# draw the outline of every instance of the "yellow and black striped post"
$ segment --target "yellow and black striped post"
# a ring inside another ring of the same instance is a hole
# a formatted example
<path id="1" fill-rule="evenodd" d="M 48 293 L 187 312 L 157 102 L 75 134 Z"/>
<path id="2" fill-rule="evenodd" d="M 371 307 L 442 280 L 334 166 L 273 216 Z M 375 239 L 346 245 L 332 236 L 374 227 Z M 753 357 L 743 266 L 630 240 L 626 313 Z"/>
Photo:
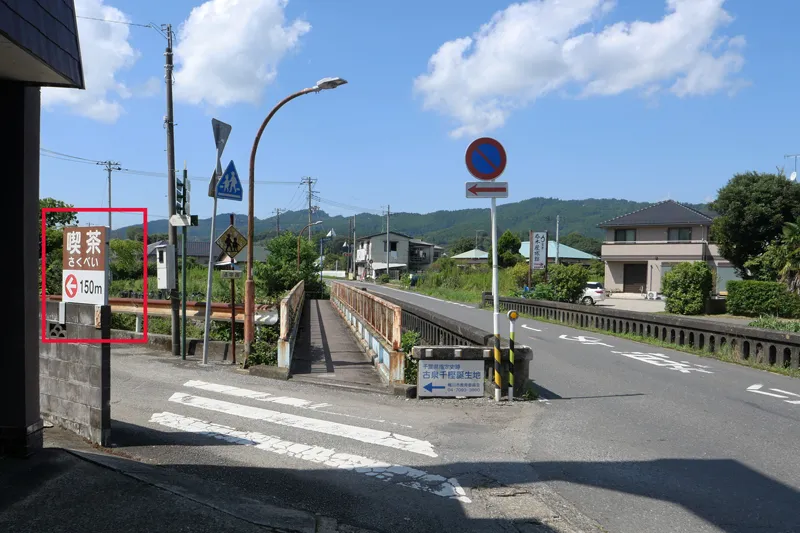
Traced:
<path id="1" fill-rule="evenodd" d="M 510 322 L 509 325 L 509 355 L 508 378 L 508 397 L 509 401 L 513 401 L 514 393 L 513 391 L 514 387 L 514 363 L 515 323 L 518 317 L 518 313 L 512 310 L 507 313 Z"/>
<path id="2" fill-rule="evenodd" d="M 495 401 L 499 402 L 501 400 L 502 392 L 502 372 L 500 342 L 500 335 L 496 334 L 494 337 L 494 370 L 495 392 Z"/>

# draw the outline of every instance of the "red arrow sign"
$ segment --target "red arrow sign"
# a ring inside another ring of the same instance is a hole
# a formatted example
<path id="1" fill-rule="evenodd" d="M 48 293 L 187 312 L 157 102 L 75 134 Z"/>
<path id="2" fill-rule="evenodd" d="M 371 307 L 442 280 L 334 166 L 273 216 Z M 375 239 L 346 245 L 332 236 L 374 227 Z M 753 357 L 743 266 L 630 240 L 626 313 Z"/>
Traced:
<path id="1" fill-rule="evenodd" d="M 78 287 L 77 278 L 71 274 L 66 277 L 65 283 L 65 291 L 68 297 L 71 298 L 75 297 L 77 293 Z"/>
<path id="2" fill-rule="evenodd" d="M 466 194 L 467 198 L 508 198 L 508 182 L 494 182 L 490 183 L 472 182 L 466 182 Z"/>
<path id="3" fill-rule="evenodd" d="M 508 189 L 505 187 L 481 187 L 476 184 L 468 189 L 471 193 L 476 195 L 480 193 L 501 193 L 506 191 Z"/>

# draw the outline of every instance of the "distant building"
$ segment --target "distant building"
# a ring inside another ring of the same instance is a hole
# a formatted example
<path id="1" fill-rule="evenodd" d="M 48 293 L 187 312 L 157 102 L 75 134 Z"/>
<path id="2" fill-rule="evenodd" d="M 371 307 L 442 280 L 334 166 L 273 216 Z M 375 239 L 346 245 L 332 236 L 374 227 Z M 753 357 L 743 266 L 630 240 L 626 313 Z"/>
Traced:
<path id="1" fill-rule="evenodd" d="M 474 249 L 452 256 L 452 259 L 459 264 L 467 265 L 488 264 L 488 259 L 489 255 L 488 252 L 478 249 Z"/>
<path id="2" fill-rule="evenodd" d="M 187 241 L 187 258 L 193 258 L 195 263 L 202 265 L 208 265 L 209 259 L 209 242 L 205 241 Z M 213 243 L 213 257 L 215 265 L 221 263 L 230 264 L 230 259 L 226 253 L 215 243 Z M 265 262 L 269 254 L 268 250 L 264 246 L 258 245 L 253 245 L 253 257 L 256 262 Z M 155 262 L 155 249 L 159 246 L 168 244 L 168 241 L 157 241 L 148 245 L 148 262 Z M 235 258 L 235 264 L 242 265 L 246 265 L 247 259 L 246 248 Z M 180 244 L 178 244 L 176 250 L 177 257 L 180 258 L 181 250 Z"/>
<path id="3" fill-rule="evenodd" d="M 562 244 L 558 244 L 554 241 L 550 240 L 548 243 L 548 264 L 554 264 L 558 253 L 559 264 L 588 264 L 592 261 L 599 260 L 600 258 L 574 248 Z M 519 253 L 529 262 L 530 241 L 523 241 Z"/>
<path id="4" fill-rule="evenodd" d="M 387 270 L 387 245 L 385 232 L 357 238 L 356 243 L 356 274 L 359 279 L 375 278 L 388 272 L 392 278 L 398 279 L 403 272 L 418 272 L 426 269 L 442 255 L 444 248 L 412 237 L 402 233 L 389 231 L 389 264 Z"/>
<path id="5" fill-rule="evenodd" d="M 664 275 L 680 262 L 693 261 L 703 261 L 716 271 L 716 283 L 715 292 L 725 294 L 727 281 L 739 278 L 731 264 L 720 255 L 718 246 L 711 241 L 709 236 L 711 223 L 716 215 L 712 213 L 705 213 L 671 200 L 666 200 L 597 225 L 606 230 L 606 237 L 602 247 L 602 258 L 605 262 L 605 286 L 606 290 L 638 293 L 651 291 L 660 292 Z"/>

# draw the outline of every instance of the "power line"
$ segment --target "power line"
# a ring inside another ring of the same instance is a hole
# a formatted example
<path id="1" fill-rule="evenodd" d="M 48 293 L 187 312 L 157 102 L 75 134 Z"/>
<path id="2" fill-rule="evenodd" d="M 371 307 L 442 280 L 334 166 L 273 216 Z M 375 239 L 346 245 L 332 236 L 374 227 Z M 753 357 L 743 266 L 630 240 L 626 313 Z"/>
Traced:
<path id="1" fill-rule="evenodd" d="M 151 24 L 141 24 L 124 21 L 106 19 L 91 17 L 77 15 L 76 18 L 103 22 L 110 23 L 114 23 L 132 26 L 143 27 L 147 28 L 151 28 L 154 26 Z"/>
<path id="2" fill-rule="evenodd" d="M 344 209 L 357 212 L 364 212 L 374 214 L 384 214 L 384 212 L 379 210 L 356 206 L 335 201 L 320 198 L 316 198 L 319 202 Z"/>

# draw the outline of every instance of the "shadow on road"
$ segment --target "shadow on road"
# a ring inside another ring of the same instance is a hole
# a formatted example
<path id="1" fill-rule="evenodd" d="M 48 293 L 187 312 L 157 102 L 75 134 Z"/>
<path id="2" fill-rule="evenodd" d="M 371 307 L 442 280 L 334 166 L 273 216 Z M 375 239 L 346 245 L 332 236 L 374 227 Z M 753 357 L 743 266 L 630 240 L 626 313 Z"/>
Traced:
<path id="1" fill-rule="evenodd" d="M 591 399 L 614 398 L 632 397 L 643 396 L 646 394 L 642 393 L 627 393 L 621 394 L 599 395 L 580 396 L 564 397 L 538 384 L 531 380 L 530 382 L 533 389 L 538 394 L 539 398 L 549 400 L 568 400 Z"/>
<path id="2" fill-rule="evenodd" d="M 305 469 L 197 464 L 168 465 L 170 469 L 239 488 L 246 488 L 248 496 L 337 518 L 352 525 L 384 531 L 411 531 L 420 532 L 463 531 L 478 532 L 509 531 L 553 533 L 557 530 L 537 522 L 535 501 L 547 501 L 548 494 L 558 499 L 544 483 L 566 483 L 600 488 L 622 494 L 653 499 L 679 506 L 698 518 L 726 533 L 750 533 L 754 531 L 777 533 L 800 531 L 800 491 L 763 475 L 738 461 L 727 459 L 657 459 L 646 461 L 590 462 L 578 461 L 529 462 L 513 461 L 457 462 L 416 466 L 431 474 L 456 478 L 473 503 L 466 503 L 393 483 L 370 478 L 360 473 L 314 464 Z M 185 445 L 218 445 L 223 442 L 208 436 L 152 431 L 114 421 L 114 440 L 132 443 L 126 434 L 147 435 L 148 439 L 138 438 L 138 445 L 178 444 Z M 672 530 L 671 524 L 655 524 L 664 531 Z M 631 512 L 621 507 L 619 513 Z M 574 501 L 579 510 L 582 502 Z M 270 452 L 253 450 L 254 454 Z"/>

